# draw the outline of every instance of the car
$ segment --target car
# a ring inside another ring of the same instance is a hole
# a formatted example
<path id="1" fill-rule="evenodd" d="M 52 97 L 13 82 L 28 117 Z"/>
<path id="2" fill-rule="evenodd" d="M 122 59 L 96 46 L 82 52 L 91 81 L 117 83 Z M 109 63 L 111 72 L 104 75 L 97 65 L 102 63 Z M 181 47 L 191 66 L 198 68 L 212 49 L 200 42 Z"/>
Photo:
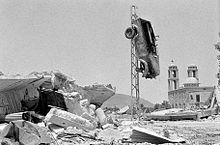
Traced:
<path id="1" fill-rule="evenodd" d="M 138 18 L 132 21 L 132 27 L 127 28 L 125 32 L 125 37 L 134 41 L 135 47 L 135 51 L 136 55 L 138 58 L 139 62 L 138 67 L 136 70 L 136 71 L 142 73 L 143 75 L 141 76 L 147 78 L 145 79 L 152 78 L 150 79 L 155 78 L 160 74 L 159 61 L 159 56 L 157 51 L 156 38 L 150 21 L 145 20 L 141 18 Z"/>

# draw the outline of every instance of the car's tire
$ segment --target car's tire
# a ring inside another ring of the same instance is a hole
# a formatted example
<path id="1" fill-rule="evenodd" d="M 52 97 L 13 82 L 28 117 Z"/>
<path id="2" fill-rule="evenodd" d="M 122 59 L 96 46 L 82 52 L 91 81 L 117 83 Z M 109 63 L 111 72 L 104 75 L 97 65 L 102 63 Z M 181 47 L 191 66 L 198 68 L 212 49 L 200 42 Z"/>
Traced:
<path id="1" fill-rule="evenodd" d="M 130 27 L 126 29 L 125 32 L 125 37 L 128 39 L 133 39 L 136 34 L 137 36 L 137 31 L 135 27 L 131 28 L 133 27 Z"/>

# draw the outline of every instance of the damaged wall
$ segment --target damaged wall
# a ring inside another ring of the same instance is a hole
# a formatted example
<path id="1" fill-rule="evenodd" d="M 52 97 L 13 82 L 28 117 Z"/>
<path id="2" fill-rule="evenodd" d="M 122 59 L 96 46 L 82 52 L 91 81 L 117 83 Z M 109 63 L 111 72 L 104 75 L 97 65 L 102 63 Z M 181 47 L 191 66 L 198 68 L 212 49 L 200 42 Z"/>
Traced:
<path id="1" fill-rule="evenodd" d="M 27 87 L 22 88 L 18 88 L 6 91 L 0 92 L 0 114 L 4 114 L 13 113 L 21 111 L 21 99 L 22 101 L 25 97 L 25 100 L 32 100 L 38 98 L 39 98 L 39 93 L 36 86 L 32 85 Z"/>

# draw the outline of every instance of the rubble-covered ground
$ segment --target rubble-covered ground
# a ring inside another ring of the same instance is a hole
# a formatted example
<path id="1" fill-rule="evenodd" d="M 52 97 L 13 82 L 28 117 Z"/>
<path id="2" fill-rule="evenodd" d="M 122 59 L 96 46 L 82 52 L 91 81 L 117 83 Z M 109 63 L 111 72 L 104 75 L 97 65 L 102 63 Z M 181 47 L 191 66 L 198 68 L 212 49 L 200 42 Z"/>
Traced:
<path id="1" fill-rule="evenodd" d="M 215 116 L 211 116 L 207 119 L 202 119 L 198 121 L 135 121 L 131 121 L 131 115 L 119 115 L 119 113 L 104 110 L 99 106 L 114 94 L 116 90 L 108 85 L 97 85 L 89 87 L 83 87 L 73 84 L 71 80 L 67 80 L 67 77 L 62 77 L 54 75 L 51 79 L 53 90 L 47 88 L 41 89 L 39 97 L 38 107 L 31 111 L 27 111 L 33 103 L 30 99 L 23 100 L 22 107 L 26 111 L 22 112 L 13 111 L 18 113 L 10 113 L 3 117 L 3 122 L 8 122 L 0 124 L 0 145 L 16 145 L 20 144 L 29 145 L 47 144 L 56 145 L 86 144 L 91 145 L 122 145 L 135 144 L 146 141 L 146 137 L 149 137 L 148 142 L 178 142 L 186 141 L 185 145 L 205 145 L 220 144 L 220 115 Z M 141 143 L 146 145 L 150 145 L 150 143 Z M 25 92 L 27 88 L 23 88 Z M 121 111 L 120 114 L 126 112 Z M 175 143 L 179 145 L 182 143 Z M 13 93 L 12 96 L 16 96 Z"/>
<path id="2" fill-rule="evenodd" d="M 130 118 L 119 120 L 121 126 L 117 127 L 113 126 L 108 126 L 102 129 L 96 129 L 92 131 L 86 132 L 77 129 L 71 128 L 64 129 L 60 128 L 61 129 L 55 127 L 56 132 L 49 130 L 47 132 L 51 139 L 50 145 L 56 145 L 85 144 L 108 145 L 119 145 L 138 144 L 136 143 L 122 143 L 121 140 L 123 138 L 129 138 L 132 132 L 132 126 L 137 126 L 151 130 L 161 135 L 164 135 L 164 130 L 168 130 L 169 138 L 174 139 L 179 138 L 183 138 L 187 141 L 182 145 L 218 145 L 220 142 L 220 115 L 216 116 L 207 118 L 209 119 L 204 119 L 197 121 L 192 121 L 188 120 L 182 121 L 131 121 Z M 149 143 L 137 143 L 141 145 L 143 144 L 146 145 L 152 145 Z M 46 129 L 49 126 L 45 126 Z M 173 145 L 170 142 L 169 145 Z M 180 145 L 181 143 L 177 144 Z"/>
<path id="3" fill-rule="evenodd" d="M 170 138 L 174 139 L 180 137 L 180 138 L 184 138 L 187 142 L 182 145 L 220 145 L 220 115 L 216 115 L 218 116 L 210 117 L 207 119 L 202 119 L 198 121 L 185 120 L 181 121 L 141 121 L 137 123 L 133 123 L 133 125 L 142 127 L 153 131 L 159 134 L 164 135 L 164 129 L 168 130 L 170 137 Z M 105 134 L 105 136 L 112 136 L 109 134 Z M 121 128 L 126 128 L 124 124 Z M 125 132 L 121 132 L 122 135 Z M 172 143 L 168 144 L 171 145 Z M 181 144 L 180 142 L 179 145 Z"/>
<path id="4" fill-rule="evenodd" d="M 104 140 L 102 143 L 105 144 L 116 144 L 114 145 L 124 144 L 128 145 L 129 144 L 136 144 L 138 143 L 122 143 L 119 140 L 124 137 L 128 137 L 131 133 L 131 126 L 137 126 L 145 128 L 153 131 L 161 135 L 164 135 L 164 129 L 168 130 L 170 138 L 173 139 L 179 138 L 183 138 L 187 141 L 182 145 L 216 145 L 220 144 L 220 116 L 215 116 L 216 118 L 214 119 L 210 117 L 209 119 L 204 119 L 197 121 L 192 121 L 188 120 L 182 121 L 148 121 L 130 122 L 130 119 L 123 122 L 128 122 L 126 123 L 122 123 L 122 125 L 117 128 L 111 128 L 111 127 L 101 130 L 99 130 L 98 135 L 98 137 Z M 91 140 L 92 145 L 93 144 L 100 144 L 101 142 L 99 141 L 95 141 Z M 137 144 L 143 145 L 152 145 L 149 143 L 140 143 Z M 172 145 L 172 143 L 169 143 L 169 145 Z M 181 143 L 177 144 L 180 145 Z"/>
<path id="5" fill-rule="evenodd" d="M 215 118 L 209 117 L 208 119 L 204 119 L 197 121 L 191 121 L 187 120 L 183 121 L 153 121 L 142 123 L 143 125 L 144 123 L 144 127 L 151 129 L 160 134 L 163 134 L 163 129 L 167 129 L 170 135 L 170 138 L 182 137 L 182 138 L 186 139 L 186 143 L 183 145 L 205 145 L 220 144 L 220 115 L 213 117 Z"/>

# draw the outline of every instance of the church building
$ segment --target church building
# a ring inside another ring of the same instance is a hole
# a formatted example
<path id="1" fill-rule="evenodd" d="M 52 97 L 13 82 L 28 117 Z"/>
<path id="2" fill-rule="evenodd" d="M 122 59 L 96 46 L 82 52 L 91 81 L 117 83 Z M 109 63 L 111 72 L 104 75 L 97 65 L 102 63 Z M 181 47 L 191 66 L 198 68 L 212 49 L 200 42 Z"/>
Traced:
<path id="1" fill-rule="evenodd" d="M 198 69 L 196 65 L 192 65 L 188 66 L 187 71 L 187 78 L 183 84 L 184 85 L 180 86 L 179 73 L 179 71 L 176 65 L 172 64 L 168 69 L 168 96 L 169 104 L 170 102 L 172 108 L 180 108 L 189 109 L 198 108 L 206 106 L 213 93 L 214 89 L 214 86 L 200 86 L 198 74 Z"/>

